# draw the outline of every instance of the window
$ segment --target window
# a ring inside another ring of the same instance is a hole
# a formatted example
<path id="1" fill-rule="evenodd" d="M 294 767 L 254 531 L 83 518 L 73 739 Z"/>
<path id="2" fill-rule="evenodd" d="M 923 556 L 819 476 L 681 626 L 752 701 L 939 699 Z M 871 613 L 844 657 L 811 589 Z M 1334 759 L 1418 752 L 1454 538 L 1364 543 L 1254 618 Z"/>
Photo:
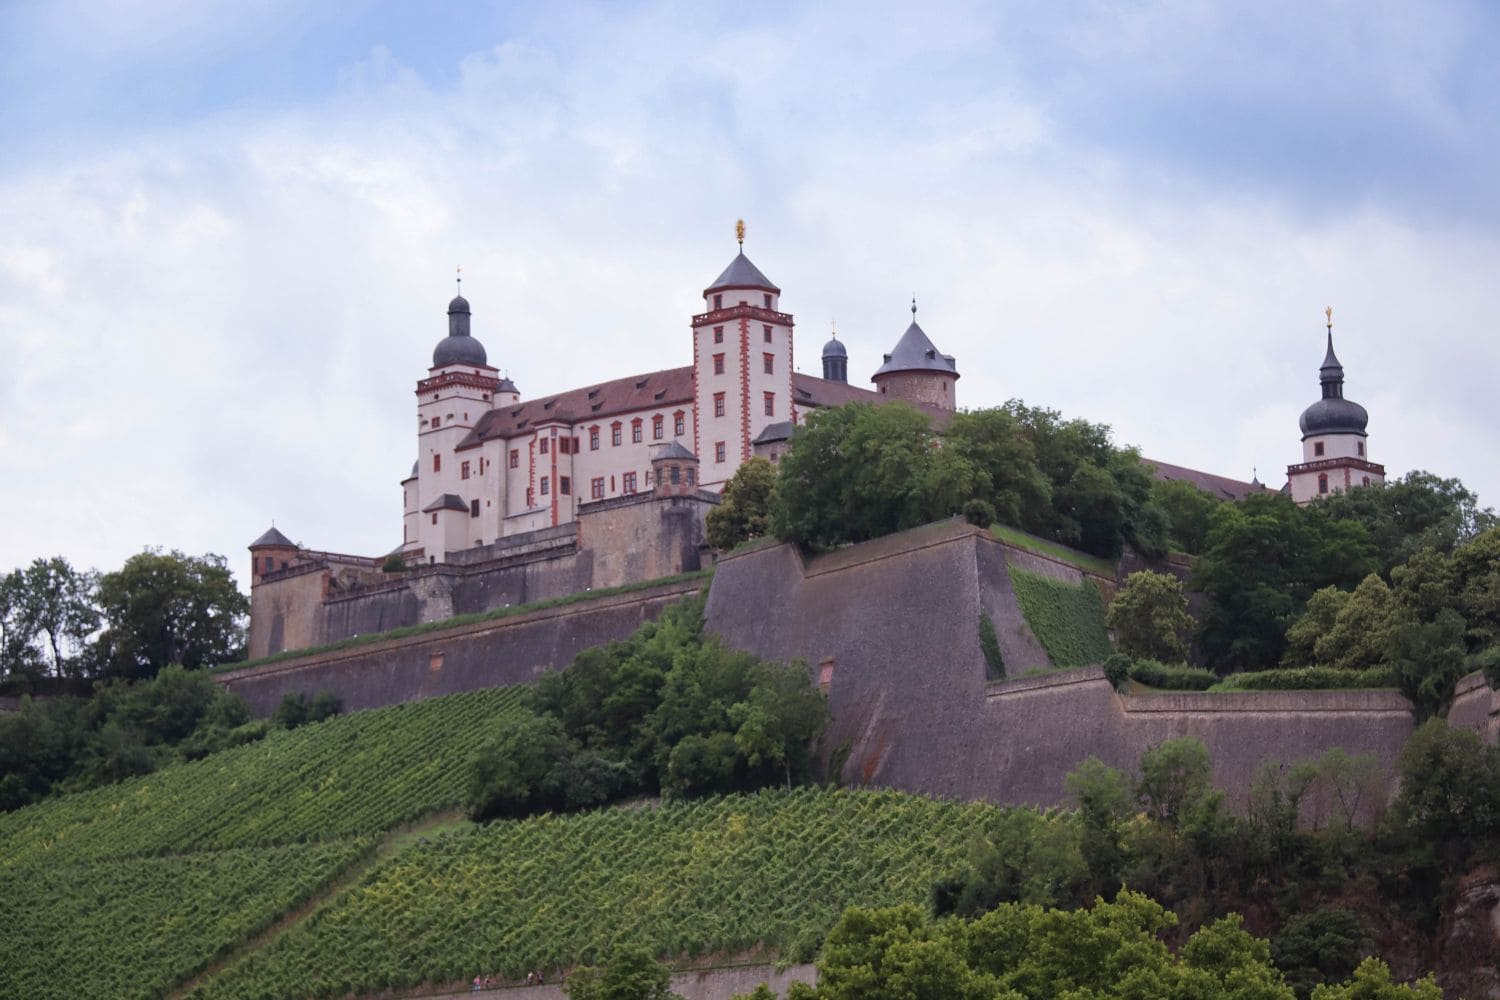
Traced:
<path id="1" fill-rule="evenodd" d="M 1362 485 L 1367 487 L 1371 485 L 1371 481 L 1368 475 L 1367 476 L 1362 477 Z"/>
<path id="2" fill-rule="evenodd" d="M 715 294 L 713 298 L 713 308 L 716 310 L 722 309 L 722 294 Z"/>
<path id="3" fill-rule="evenodd" d="M 471 518 L 478 518 L 480 511 L 479 499 L 474 499 L 470 501 L 470 514 Z"/>
<path id="4" fill-rule="evenodd" d="M 778 452 L 772 451 L 769 456 L 770 460 L 773 464 L 778 462 Z"/>
<path id="5" fill-rule="evenodd" d="M 715 462 L 722 463 L 726 461 L 726 446 L 725 442 L 721 441 L 715 443 Z"/>
<path id="6" fill-rule="evenodd" d="M 664 435 L 664 417 L 661 415 L 655 415 L 652 420 L 653 428 L 653 439 L 658 440 L 662 439 Z"/>
<path id="7" fill-rule="evenodd" d="M 1357 455 L 1360 457 L 1364 457 L 1365 452 L 1364 443 L 1362 442 L 1357 442 Z"/>
<path id="8" fill-rule="evenodd" d="M 725 416 L 726 411 L 725 396 L 725 392 L 718 392 L 713 394 L 714 416 L 719 417 Z"/>
<path id="9" fill-rule="evenodd" d="M 441 472 L 441 455 L 435 454 L 433 456 L 433 472 Z"/>
<path id="10" fill-rule="evenodd" d="M 541 438 L 539 446 L 539 454 L 548 454 L 550 443 L 548 438 Z"/>
<path id="11" fill-rule="evenodd" d="M 1329 487 L 1328 476 L 1325 474 L 1320 474 L 1318 478 L 1318 490 L 1319 494 L 1327 494 L 1329 491 Z"/>
<path id="12" fill-rule="evenodd" d="M 772 297 L 770 293 L 764 293 L 764 308 L 769 309 L 772 307 Z"/>
<path id="13" fill-rule="evenodd" d="M 632 419 L 632 443 L 640 443 L 643 439 L 643 423 L 640 417 Z"/>
<path id="14" fill-rule="evenodd" d="M 568 454 L 570 451 L 570 439 L 565 437 L 558 439 L 558 450 L 559 454 Z"/>
<path id="15" fill-rule="evenodd" d="M 671 485 L 678 485 L 680 481 L 680 467 L 675 465 L 670 467 L 669 476 Z"/>
<path id="16" fill-rule="evenodd" d="M 470 478 L 470 461 L 464 461 L 461 463 L 460 474 L 461 479 L 466 480 Z"/>
<path id="17" fill-rule="evenodd" d="M 619 446 L 622 442 L 622 425 L 618 422 L 611 424 L 612 438 L 612 446 Z"/>
<path id="18" fill-rule="evenodd" d="M 724 330 L 722 326 L 714 328 L 713 336 L 714 336 L 713 342 L 716 344 L 723 344 Z"/>
<path id="19" fill-rule="evenodd" d="M 271 572 L 274 564 L 272 556 L 263 557 L 263 572 Z"/>
<path id="20" fill-rule="evenodd" d="M 600 446 L 600 441 L 599 428 L 595 426 L 589 429 L 589 444 L 590 450 L 598 450 Z"/>
<path id="21" fill-rule="evenodd" d="M 765 374 L 774 374 L 774 355 L 771 353 L 763 353 L 763 370 Z"/>
<path id="22" fill-rule="evenodd" d="M 686 483 L 690 486 L 694 484 L 695 472 L 694 468 L 692 466 L 688 466 L 685 470 L 686 478 Z"/>
<path id="23" fill-rule="evenodd" d="M 511 469 L 515 469 L 519 467 L 519 449 L 511 449 L 509 452 L 509 466 Z"/>
<path id="24" fill-rule="evenodd" d="M 540 494 L 544 496 L 549 495 L 549 488 L 550 486 L 549 477 L 543 476 L 540 480 Z"/>
<path id="25" fill-rule="evenodd" d="M 768 325 L 763 327 L 763 338 L 765 343 L 772 343 L 772 332 L 773 328 Z"/>
<path id="26" fill-rule="evenodd" d="M 775 393 L 765 392 L 763 396 L 764 412 L 766 416 L 773 416 L 775 408 Z"/>
<path id="27" fill-rule="evenodd" d="M 636 492 L 636 472 L 627 472 L 622 475 L 622 493 L 629 494 Z"/>
<path id="28" fill-rule="evenodd" d="M 436 512 L 431 513 L 431 523 L 436 526 L 437 522 L 438 516 Z"/>
<path id="29" fill-rule="evenodd" d="M 685 433 L 685 414 L 679 410 L 674 416 L 674 436 L 683 436 Z"/>
<path id="30" fill-rule="evenodd" d="M 559 490 L 560 494 L 566 496 L 571 495 L 571 481 L 569 476 L 559 476 Z"/>
<path id="31" fill-rule="evenodd" d="M 1323 456 L 1325 448 L 1324 442 L 1319 441 L 1314 443 L 1314 456 Z"/>
<path id="32" fill-rule="evenodd" d="M 602 499 L 605 495 L 605 487 L 603 477 L 596 477 L 591 480 L 591 499 Z"/>
<path id="33" fill-rule="evenodd" d="M 725 355 L 722 353 L 713 354 L 713 374 L 718 375 L 724 374 L 725 370 Z"/>

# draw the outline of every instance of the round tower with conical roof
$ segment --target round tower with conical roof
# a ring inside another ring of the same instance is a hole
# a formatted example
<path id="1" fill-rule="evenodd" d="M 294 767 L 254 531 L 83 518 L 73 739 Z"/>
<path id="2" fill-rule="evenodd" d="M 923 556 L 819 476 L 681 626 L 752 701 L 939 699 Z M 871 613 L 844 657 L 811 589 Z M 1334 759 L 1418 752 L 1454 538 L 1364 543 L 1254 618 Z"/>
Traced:
<path id="1" fill-rule="evenodd" d="M 1303 411 L 1299 421 L 1303 447 L 1303 462 L 1287 467 L 1288 485 L 1292 497 L 1298 504 L 1305 504 L 1322 496 L 1384 481 L 1384 467 L 1369 461 L 1367 446 L 1368 413 L 1363 406 L 1344 397 L 1344 370 L 1335 353 L 1332 338 L 1332 310 L 1331 306 L 1325 311 L 1327 325 L 1325 357 L 1319 370 L 1321 397 Z"/>
<path id="2" fill-rule="evenodd" d="M 911 305 L 912 321 L 891 352 L 883 355 L 883 364 L 871 377 L 881 395 L 947 410 L 956 410 L 955 384 L 959 376 L 954 357 L 940 352 L 916 321 L 917 304 L 914 297 Z"/>
<path id="3" fill-rule="evenodd" d="M 744 254 L 744 222 L 735 225 L 740 252 L 704 291 L 706 311 L 693 317 L 693 451 L 700 460 L 700 484 L 707 489 L 720 489 L 742 462 L 752 457 L 754 440 L 768 424 L 793 421 L 793 316 L 780 311 L 780 290 Z"/>

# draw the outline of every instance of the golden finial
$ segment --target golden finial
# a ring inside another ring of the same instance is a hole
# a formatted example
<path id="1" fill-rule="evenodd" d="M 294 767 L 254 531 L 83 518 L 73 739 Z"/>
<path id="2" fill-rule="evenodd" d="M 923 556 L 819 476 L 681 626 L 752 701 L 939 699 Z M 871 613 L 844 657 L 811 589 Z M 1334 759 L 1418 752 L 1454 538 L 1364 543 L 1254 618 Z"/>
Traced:
<path id="1" fill-rule="evenodd" d="M 1325 314 L 1327 322 L 1327 328 L 1331 333 L 1333 310 L 1331 306 L 1325 307 Z"/>
<path id="2" fill-rule="evenodd" d="M 737 219 L 735 227 L 737 240 L 742 250 L 745 237 L 745 233 L 746 227 L 743 219 Z"/>

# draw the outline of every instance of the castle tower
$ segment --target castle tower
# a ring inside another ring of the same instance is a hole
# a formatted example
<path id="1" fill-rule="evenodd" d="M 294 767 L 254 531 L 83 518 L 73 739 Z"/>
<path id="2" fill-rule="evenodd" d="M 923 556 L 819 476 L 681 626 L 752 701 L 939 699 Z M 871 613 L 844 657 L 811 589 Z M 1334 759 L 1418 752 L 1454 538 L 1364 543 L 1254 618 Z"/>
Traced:
<path id="1" fill-rule="evenodd" d="M 780 290 L 743 254 L 744 222 L 736 223 L 739 253 L 703 293 L 707 311 L 692 318 L 694 345 L 693 378 L 694 409 L 693 450 L 701 462 L 701 486 L 718 489 L 753 452 L 753 442 L 765 425 L 793 420 L 793 316 L 779 311 Z"/>
<path id="2" fill-rule="evenodd" d="M 1300 505 L 1322 496 L 1384 481 L 1384 467 L 1368 460 L 1366 430 L 1368 415 L 1364 407 L 1343 397 L 1344 372 L 1332 345 L 1332 310 L 1330 306 L 1327 311 L 1327 343 L 1325 357 L 1320 368 L 1321 397 L 1304 411 L 1299 420 L 1303 445 L 1303 462 L 1289 466 L 1287 472 L 1291 497 Z"/>
<path id="3" fill-rule="evenodd" d="M 484 346 L 470 334 L 470 303 L 459 294 L 448 305 L 448 334 L 435 347 L 428 376 L 417 383 L 418 425 L 418 456 L 414 477 L 403 481 L 403 515 L 408 526 L 402 551 L 413 554 L 419 549 L 427 562 L 441 561 L 449 551 L 467 546 L 469 516 L 479 509 L 478 485 L 483 470 L 466 468 L 466 460 L 456 453 L 456 446 L 468 436 L 483 415 L 493 407 L 519 398 L 513 384 L 498 377 L 498 370 L 488 364 Z"/>
<path id="4" fill-rule="evenodd" d="M 822 353 L 823 379 L 847 384 L 847 352 L 843 344 L 837 340 L 836 331 L 824 346 Z"/>
<path id="5" fill-rule="evenodd" d="M 884 355 L 884 363 L 871 377 L 881 394 L 913 403 L 926 404 L 948 410 L 956 410 L 955 385 L 958 375 L 954 357 L 940 353 L 916 321 L 917 303 L 913 297 L 911 308 L 912 322 L 890 353 Z"/>
<path id="6" fill-rule="evenodd" d="M 258 585 L 265 574 L 290 568 L 298 559 L 298 546 L 277 529 L 274 525 L 249 545 L 252 564 L 251 587 Z"/>
<path id="7" fill-rule="evenodd" d="M 659 498 L 677 495 L 690 495 L 696 492 L 699 467 L 698 458 L 675 440 L 656 449 L 651 459 L 653 495 Z"/>

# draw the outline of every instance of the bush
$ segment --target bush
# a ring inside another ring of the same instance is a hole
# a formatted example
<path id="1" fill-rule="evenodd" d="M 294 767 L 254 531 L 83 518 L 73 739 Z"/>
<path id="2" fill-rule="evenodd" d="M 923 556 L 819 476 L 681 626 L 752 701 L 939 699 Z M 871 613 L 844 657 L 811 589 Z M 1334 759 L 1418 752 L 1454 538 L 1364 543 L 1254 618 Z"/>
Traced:
<path id="1" fill-rule="evenodd" d="M 1186 638 L 1193 626 L 1180 580 L 1170 574 L 1142 570 L 1129 575 L 1108 609 L 1106 623 L 1113 632 L 1121 651 L 1133 656 L 1177 663 L 1184 662 L 1187 654 Z"/>
<path id="2" fill-rule="evenodd" d="M 962 506 L 962 515 L 969 524 L 986 529 L 998 521 L 998 516 L 994 506 L 986 500 L 976 498 L 968 501 Z"/>
<path id="3" fill-rule="evenodd" d="M 1133 663 L 1129 656 L 1122 653 L 1114 653 L 1104 661 L 1103 668 L 1106 678 L 1117 691 L 1123 691 L 1130 678 L 1130 673 Z"/>
<path id="4" fill-rule="evenodd" d="M 1364 670 L 1353 671 L 1329 667 L 1303 667 L 1232 674 L 1218 682 L 1212 690 L 1220 691 L 1281 690 L 1341 690 L 1397 687 L 1393 669 L 1386 667 L 1375 667 Z"/>
<path id="5" fill-rule="evenodd" d="M 405 572 L 406 566 L 405 562 L 400 555 L 393 553 L 386 557 L 381 567 L 381 571 L 388 574 Z"/>
<path id="6" fill-rule="evenodd" d="M 1210 670 L 1182 665 L 1166 665 L 1154 660 L 1137 660 L 1130 667 L 1128 676 L 1145 686 L 1165 690 L 1188 691 L 1205 691 L 1219 682 L 1219 677 Z"/>

